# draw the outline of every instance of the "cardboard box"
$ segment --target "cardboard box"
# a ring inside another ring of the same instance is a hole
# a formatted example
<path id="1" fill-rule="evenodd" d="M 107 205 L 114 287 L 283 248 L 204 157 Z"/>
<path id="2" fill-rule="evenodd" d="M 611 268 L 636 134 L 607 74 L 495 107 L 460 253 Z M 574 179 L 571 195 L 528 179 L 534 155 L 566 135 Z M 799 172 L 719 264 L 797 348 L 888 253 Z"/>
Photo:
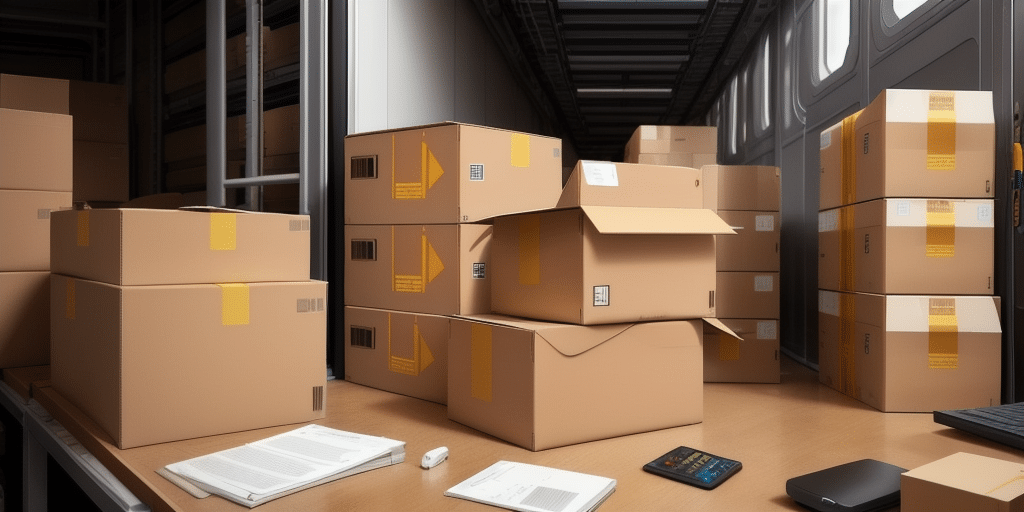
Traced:
<path id="1" fill-rule="evenodd" d="M 205 83 L 206 79 L 206 49 L 201 49 L 168 64 L 165 69 L 164 75 L 164 90 L 166 94 L 170 94 Z M 229 79 L 244 75 L 247 56 L 247 48 L 246 33 L 241 33 L 225 40 L 225 70 Z M 264 38 L 269 32 L 269 27 L 263 27 Z"/>
<path id="2" fill-rule="evenodd" d="M 829 350 L 819 351 L 820 378 L 823 383 L 884 412 L 930 412 L 936 410 L 961 409 L 999 405 L 1001 393 L 1001 330 L 998 309 L 992 296 L 920 296 L 844 293 L 821 290 L 819 294 L 819 343 Z"/>
<path id="3" fill-rule="evenodd" d="M 549 323 L 491 315 L 452 319 L 449 346 L 448 417 L 455 421 L 533 451 L 701 422 L 703 418 L 703 387 L 700 339 L 703 329 L 701 320 L 586 326 Z"/>
<path id="4" fill-rule="evenodd" d="M 199 190 L 206 191 L 207 170 L 204 162 L 203 164 L 199 166 L 167 171 L 164 177 L 165 188 L 170 191 L 179 192 L 190 192 Z M 245 170 L 245 160 L 231 160 L 226 163 L 225 172 L 225 177 L 229 179 L 243 177 Z"/>
<path id="5" fill-rule="evenodd" d="M 308 216 L 275 214 L 233 210 L 200 208 L 177 210 L 145 209 L 97 209 L 54 212 L 51 217 L 51 270 L 56 273 L 119 285 L 174 284 L 276 281 L 296 281 L 309 279 L 310 237 Z"/>
<path id="6" fill-rule="evenodd" d="M 712 126 L 664 126 L 642 125 L 635 130 L 625 147 L 623 159 L 627 162 L 638 162 L 637 157 L 642 154 L 656 154 L 679 153 L 717 155 L 717 145 L 718 139 L 717 128 Z"/>
<path id="7" fill-rule="evenodd" d="M 700 209 L 584 206 L 575 208 L 500 217 L 494 220 L 493 261 L 491 306 L 493 313 L 584 325 L 644 321 L 716 317 L 715 258 L 715 234 L 734 233 L 713 211 Z"/>
<path id="8" fill-rule="evenodd" d="M 492 226 L 481 224 L 449 224 L 445 225 L 349 225 L 345 226 L 345 305 L 445 315 L 486 313 L 491 311 L 491 288 L 493 269 L 491 264 Z"/>
<path id="9" fill-rule="evenodd" d="M 741 338 L 739 339 L 718 330 L 705 330 L 703 338 L 704 382 L 779 383 L 781 373 L 780 360 L 779 323 L 777 319 L 719 319 L 719 321 Z"/>
<path id="10" fill-rule="evenodd" d="M 961 200 L 892 198 L 875 200 L 843 207 L 819 213 L 819 241 L 818 286 L 823 289 L 888 294 L 927 294 L 992 295 L 994 270 L 994 200 L 978 199 Z"/>
<path id="11" fill-rule="evenodd" d="M 71 192 L 73 183 L 72 166 L 72 117 L 68 115 L 6 109 L 0 108 L 0 189 L 10 189 Z"/>
<path id="12" fill-rule="evenodd" d="M 1009 512 L 1024 512 L 1024 488 L 1021 484 L 1021 476 L 1024 472 L 1024 464 L 968 453 L 959 452 L 903 473 L 900 484 L 901 501 L 900 508 L 902 512 L 930 512 L 940 510 Z"/>
<path id="13" fill-rule="evenodd" d="M 129 149 L 127 144 L 75 140 L 73 152 L 73 195 L 75 201 L 100 201 L 123 202 L 129 200 Z"/>
<path id="14" fill-rule="evenodd" d="M 448 382 L 448 341 L 450 333 L 450 317 L 445 316 L 346 306 L 344 311 L 345 323 L 345 379 L 355 383 L 443 404 L 447 404 Z"/>
<path id="15" fill-rule="evenodd" d="M 188 161 L 182 167 L 194 167 L 198 165 L 205 165 L 206 145 L 206 125 L 203 124 L 168 133 L 164 137 L 164 162 Z M 245 116 L 226 117 L 225 135 L 226 144 L 225 148 L 227 160 L 245 160 L 246 130 L 246 123 Z"/>
<path id="16" fill-rule="evenodd" d="M 771 271 L 778 272 L 780 268 L 780 223 L 781 215 L 777 212 L 739 211 L 718 210 L 718 214 L 737 234 L 717 238 L 717 271 Z"/>
<path id="17" fill-rule="evenodd" d="M 716 272 L 717 302 L 717 318 L 776 319 L 780 318 L 780 305 L 779 272 L 733 272 Z"/>
<path id="18" fill-rule="evenodd" d="M 50 272 L 0 272 L 0 368 L 46 365 L 50 363 L 50 336 L 49 313 L 50 292 L 49 287 Z"/>
<path id="19" fill-rule="evenodd" d="M 121 449 L 325 418 L 326 348 L 326 282 L 315 281 L 214 285 L 120 286 L 55 275 L 51 277 L 52 388 L 94 420 Z"/>
<path id="20" fill-rule="evenodd" d="M 49 382 L 50 378 L 50 365 L 41 365 L 24 367 L 8 368 L 4 368 L 3 373 L 3 382 L 7 385 L 27 404 L 33 395 L 33 391 L 41 386 L 43 382 Z M 49 281 L 48 275 L 45 281 L 48 295 Z M 47 320 L 48 318 L 48 306 L 47 308 Z"/>
<path id="21" fill-rule="evenodd" d="M 704 195 L 701 170 L 692 168 L 580 160 L 569 175 L 556 207 L 574 207 L 582 204 L 600 206 L 651 207 L 676 208 L 704 208 Z"/>
<path id="22" fill-rule="evenodd" d="M 273 70 L 288 65 L 300 63 L 300 23 L 293 23 L 265 33 L 264 46 L 264 70 Z"/>
<path id="23" fill-rule="evenodd" d="M 21 271 L 50 271 L 50 218 L 52 212 L 62 209 L 70 209 L 72 205 L 72 192 L 53 192 L 18 190 L 0 190 L 0 272 Z"/>
<path id="24" fill-rule="evenodd" d="M 629 161 L 640 164 L 690 167 L 698 169 L 705 165 L 713 165 L 717 164 L 717 154 L 691 153 L 644 153 L 630 157 Z"/>
<path id="25" fill-rule="evenodd" d="M 447 224 L 476 222 L 499 215 L 549 208 L 556 204 L 562 188 L 561 139 L 457 123 L 441 123 L 418 127 L 348 135 L 345 140 L 345 224 Z"/>
<path id="26" fill-rule="evenodd" d="M 87 141 L 126 145 L 129 143 L 128 128 L 129 113 L 128 109 L 127 92 L 124 85 L 72 80 L 69 84 L 70 103 L 69 108 L 74 120 L 73 136 L 75 141 Z"/>
<path id="27" fill-rule="evenodd" d="M 300 150 L 299 142 L 300 126 L 300 114 L 299 105 L 297 104 L 264 111 L 263 116 L 264 142 L 264 156 L 298 154 Z"/>
<path id="28" fill-rule="evenodd" d="M 69 105 L 69 80 L 6 74 L 0 74 L 0 108 L 27 111 L 50 113 L 66 115 L 70 114 Z"/>
<path id="29" fill-rule="evenodd" d="M 779 166 L 706 165 L 701 168 L 704 176 L 705 207 L 717 211 L 723 210 L 742 211 L 780 211 L 781 197 L 781 174 Z"/>
<path id="30" fill-rule="evenodd" d="M 819 199 L 819 211 L 830 209 L 855 202 L 855 184 L 851 181 L 855 179 L 855 159 L 853 139 L 855 132 L 855 124 L 860 112 L 858 112 L 823 130 L 820 135 L 819 164 L 820 168 Z"/>

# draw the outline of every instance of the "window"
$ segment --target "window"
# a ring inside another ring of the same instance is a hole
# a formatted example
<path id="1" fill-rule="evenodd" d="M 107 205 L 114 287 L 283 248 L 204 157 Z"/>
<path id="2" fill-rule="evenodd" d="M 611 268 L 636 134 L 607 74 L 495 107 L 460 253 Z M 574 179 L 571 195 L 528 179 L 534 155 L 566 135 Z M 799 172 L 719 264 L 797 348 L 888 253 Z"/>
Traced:
<path id="1" fill-rule="evenodd" d="M 900 25 L 904 25 L 918 18 L 929 9 L 943 0 L 885 0 L 881 2 L 880 13 L 883 23 L 882 30 L 888 33 L 887 29 L 893 29 Z"/>
<path id="2" fill-rule="evenodd" d="M 892 5 L 893 11 L 897 18 L 897 22 L 902 19 L 915 10 L 929 1 L 927 0 L 892 0 Z"/>
<path id="3" fill-rule="evenodd" d="M 815 11 L 814 23 L 816 38 L 815 45 L 816 65 L 816 82 L 820 83 L 845 64 L 847 51 L 850 45 L 851 19 L 851 0 L 817 0 L 814 7 Z"/>
<path id="4" fill-rule="evenodd" d="M 733 155 L 737 154 L 738 150 L 738 141 L 737 130 L 739 122 L 738 101 L 739 90 L 738 89 L 738 74 L 732 78 L 729 90 L 729 114 L 725 121 L 729 127 L 729 152 Z"/>
<path id="5" fill-rule="evenodd" d="M 754 97 L 754 124 L 756 132 L 760 135 L 771 126 L 771 71 L 772 67 L 770 57 L 770 39 L 766 36 L 755 66 L 753 87 Z"/>

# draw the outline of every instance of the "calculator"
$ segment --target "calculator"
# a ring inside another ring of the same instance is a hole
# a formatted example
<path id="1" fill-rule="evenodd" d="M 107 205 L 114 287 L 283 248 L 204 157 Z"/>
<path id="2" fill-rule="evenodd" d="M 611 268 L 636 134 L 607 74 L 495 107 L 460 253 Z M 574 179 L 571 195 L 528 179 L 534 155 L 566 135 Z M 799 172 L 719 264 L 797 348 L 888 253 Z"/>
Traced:
<path id="1" fill-rule="evenodd" d="M 711 454 L 704 451 L 681 446 L 642 466 L 644 471 L 708 490 L 713 489 L 729 478 L 742 468 L 742 464 L 738 461 Z"/>

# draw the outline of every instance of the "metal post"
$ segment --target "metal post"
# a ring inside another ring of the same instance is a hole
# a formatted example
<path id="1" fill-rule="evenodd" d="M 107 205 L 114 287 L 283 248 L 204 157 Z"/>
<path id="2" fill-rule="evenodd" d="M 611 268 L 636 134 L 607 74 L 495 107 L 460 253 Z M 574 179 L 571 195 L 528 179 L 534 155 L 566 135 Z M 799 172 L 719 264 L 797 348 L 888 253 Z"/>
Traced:
<path id="1" fill-rule="evenodd" d="M 226 172 L 226 71 L 225 59 L 226 39 L 226 19 L 225 0 L 207 0 L 206 53 L 206 108 L 207 176 L 207 204 L 214 206 L 224 206 L 226 202 L 224 183 Z"/>
<path id="2" fill-rule="evenodd" d="M 263 15 L 262 0 L 247 0 L 246 5 L 247 29 L 246 35 L 247 47 L 246 74 L 247 78 L 246 103 L 246 154 L 245 175 L 248 179 L 261 175 L 263 152 L 263 81 L 264 75 L 262 53 L 262 39 Z M 262 195 L 260 187 L 246 187 L 245 202 L 249 209 L 259 210 Z"/>
<path id="3" fill-rule="evenodd" d="M 300 6 L 300 181 L 299 213 L 310 215 L 311 253 L 311 277 L 318 279 L 327 279 L 326 264 L 327 259 L 326 234 L 327 206 L 326 201 L 327 179 L 327 148 L 326 144 L 327 124 L 327 0 L 302 0 Z"/>

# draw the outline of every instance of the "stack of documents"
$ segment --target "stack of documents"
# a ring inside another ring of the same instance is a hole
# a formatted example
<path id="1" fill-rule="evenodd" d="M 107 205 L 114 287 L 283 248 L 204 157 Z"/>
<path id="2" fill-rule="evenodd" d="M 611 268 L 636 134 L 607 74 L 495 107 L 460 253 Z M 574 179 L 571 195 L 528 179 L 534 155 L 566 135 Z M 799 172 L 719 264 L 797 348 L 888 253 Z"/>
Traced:
<path id="1" fill-rule="evenodd" d="M 616 480 L 608 478 L 522 463 L 499 461 L 486 469 L 446 491 L 445 495 L 523 512 L 586 512 L 596 509 L 615 490 Z"/>

